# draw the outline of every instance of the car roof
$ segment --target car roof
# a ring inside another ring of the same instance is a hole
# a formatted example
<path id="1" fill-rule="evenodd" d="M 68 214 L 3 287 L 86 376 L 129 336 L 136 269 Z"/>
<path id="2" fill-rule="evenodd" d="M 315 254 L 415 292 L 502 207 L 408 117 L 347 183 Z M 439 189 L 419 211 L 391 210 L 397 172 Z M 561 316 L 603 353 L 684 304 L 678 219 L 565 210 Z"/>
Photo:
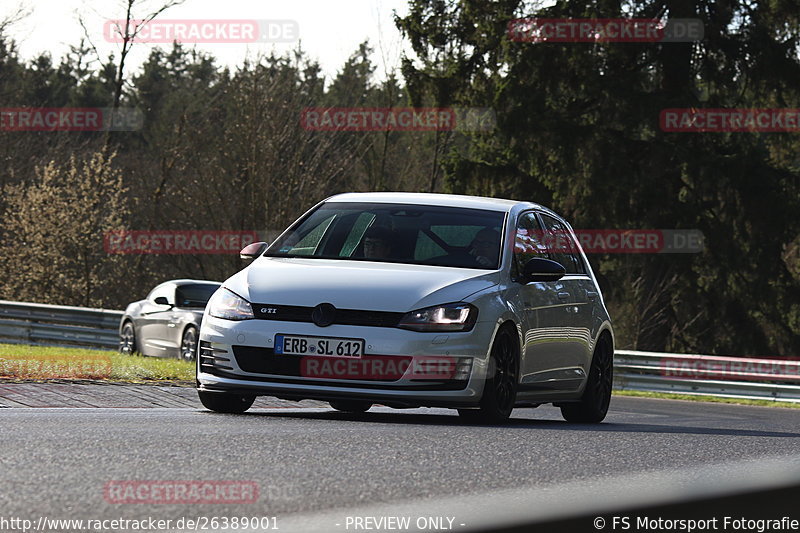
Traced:
<path id="1" fill-rule="evenodd" d="M 171 284 L 178 286 L 193 284 L 206 284 L 221 285 L 221 282 L 206 280 L 184 279 L 176 279 L 174 280 L 168 280 L 163 282 L 159 284 L 156 288 L 160 287 L 164 285 Z"/>
<path id="2" fill-rule="evenodd" d="M 509 212 L 516 206 L 549 210 L 538 204 L 527 202 L 496 198 L 446 194 L 430 193 L 384 192 L 369 192 L 365 193 L 344 193 L 328 198 L 325 202 L 359 202 L 390 203 L 424 205 L 448 207 L 459 207 Z"/>

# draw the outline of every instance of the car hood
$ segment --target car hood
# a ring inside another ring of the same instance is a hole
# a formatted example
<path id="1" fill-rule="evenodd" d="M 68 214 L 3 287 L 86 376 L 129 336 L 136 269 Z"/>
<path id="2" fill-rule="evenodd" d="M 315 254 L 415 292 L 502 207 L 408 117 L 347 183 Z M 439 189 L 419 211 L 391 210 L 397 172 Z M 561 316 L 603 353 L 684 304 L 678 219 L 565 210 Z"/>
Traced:
<path id="1" fill-rule="evenodd" d="M 225 286 L 251 302 L 312 307 L 322 303 L 330 303 L 338 308 L 404 312 L 428 306 L 460 301 L 472 294 L 497 284 L 498 272 L 472 269 L 341 260 L 262 257 L 224 283 Z"/>

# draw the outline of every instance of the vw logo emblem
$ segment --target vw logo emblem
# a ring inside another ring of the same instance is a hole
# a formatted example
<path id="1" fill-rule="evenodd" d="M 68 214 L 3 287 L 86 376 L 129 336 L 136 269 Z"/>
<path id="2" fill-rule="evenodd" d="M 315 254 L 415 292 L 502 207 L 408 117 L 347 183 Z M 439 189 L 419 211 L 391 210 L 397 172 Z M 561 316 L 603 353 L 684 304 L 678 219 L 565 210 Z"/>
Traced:
<path id="1" fill-rule="evenodd" d="M 311 317 L 313 322 L 320 327 L 325 327 L 331 325 L 334 321 L 336 313 L 336 309 L 331 303 L 323 303 L 318 305 L 313 309 Z"/>

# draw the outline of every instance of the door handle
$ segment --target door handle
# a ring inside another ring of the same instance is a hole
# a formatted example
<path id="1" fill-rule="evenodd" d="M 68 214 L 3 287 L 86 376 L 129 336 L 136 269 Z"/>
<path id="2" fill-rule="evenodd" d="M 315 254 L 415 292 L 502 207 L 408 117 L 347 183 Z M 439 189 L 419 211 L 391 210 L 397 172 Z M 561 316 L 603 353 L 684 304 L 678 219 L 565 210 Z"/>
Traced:
<path id="1" fill-rule="evenodd" d="M 588 299 L 593 300 L 597 298 L 599 294 L 597 292 L 591 291 L 586 291 L 586 295 Z"/>
<path id="2" fill-rule="evenodd" d="M 169 327 L 173 328 L 177 326 L 178 325 L 174 322 L 170 322 L 166 325 Z"/>
<path id="3" fill-rule="evenodd" d="M 569 298 L 570 294 L 567 292 L 559 292 L 558 294 L 558 298 L 562 300 L 565 300 Z"/>

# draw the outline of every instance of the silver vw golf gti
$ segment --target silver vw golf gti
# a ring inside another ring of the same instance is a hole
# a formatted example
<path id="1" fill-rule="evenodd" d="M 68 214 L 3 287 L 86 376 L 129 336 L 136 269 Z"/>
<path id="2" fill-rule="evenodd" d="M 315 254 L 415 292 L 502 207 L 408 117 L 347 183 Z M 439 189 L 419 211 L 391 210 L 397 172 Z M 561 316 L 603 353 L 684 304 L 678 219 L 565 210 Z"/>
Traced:
<path id="1" fill-rule="evenodd" d="M 427 406 L 453 408 L 468 421 L 503 422 L 515 407 L 534 407 L 548 402 L 559 406 L 566 420 L 574 422 L 599 422 L 606 416 L 611 394 L 614 339 L 610 318 L 591 268 L 568 223 L 552 211 L 534 203 L 454 195 L 402 193 L 352 193 L 333 196 L 310 209 L 271 244 L 253 243 L 241 252 L 253 262 L 223 283 L 207 304 L 199 337 L 197 364 L 198 393 L 204 406 L 216 412 L 237 413 L 247 411 L 258 394 L 293 400 L 314 399 L 327 401 L 337 410 L 362 413 L 376 403 L 398 408 Z"/>

